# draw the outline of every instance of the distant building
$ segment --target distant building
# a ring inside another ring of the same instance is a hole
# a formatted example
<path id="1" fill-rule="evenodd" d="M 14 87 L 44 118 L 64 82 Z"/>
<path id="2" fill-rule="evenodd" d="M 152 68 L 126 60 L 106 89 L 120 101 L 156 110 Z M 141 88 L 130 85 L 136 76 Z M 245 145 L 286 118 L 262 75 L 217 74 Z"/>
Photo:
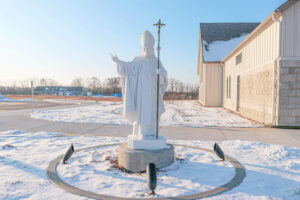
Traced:
<path id="1" fill-rule="evenodd" d="M 300 0 L 289 0 L 277 9 L 259 25 L 256 23 L 232 23 L 200 24 L 200 35 L 198 64 L 199 86 L 199 102 L 206 106 L 222 106 L 249 118 L 266 124 L 278 126 L 300 126 Z"/>
<path id="2" fill-rule="evenodd" d="M 41 95 L 51 95 L 68 96 L 83 96 L 84 94 L 83 89 L 85 88 L 81 87 L 63 86 L 36 86 L 34 90 L 34 94 Z"/>

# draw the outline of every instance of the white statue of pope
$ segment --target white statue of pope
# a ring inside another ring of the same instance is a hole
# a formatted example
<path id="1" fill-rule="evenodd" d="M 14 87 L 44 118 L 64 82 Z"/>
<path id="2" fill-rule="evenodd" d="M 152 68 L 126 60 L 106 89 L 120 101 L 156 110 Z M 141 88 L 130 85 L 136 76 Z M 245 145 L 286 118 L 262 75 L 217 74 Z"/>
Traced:
<path id="1" fill-rule="evenodd" d="M 141 56 L 137 56 L 130 62 L 126 62 L 119 60 L 117 56 L 110 55 L 112 60 L 117 63 L 117 72 L 121 77 L 122 85 L 123 103 L 124 107 L 123 112 L 124 117 L 132 123 L 133 127 L 133 134 L 128 136 L 128 147 L 134 149 L 160 149 L 166 147 L 166 139 L 161 135 L 157 140 L 156 137 L 157 91 L 157 78 L 158 72 L 160 76 L 159 84 L 159 118 L 164 111 L 163 96 L 166 90 L 168 84 L 167 73 L 162 64 L 160 62 L 160 69 L 157 70 L 158 59 L 154 54 L 154 46 L 155 40 L 153 36 L 149 31 L 145 31 L 141 37 L 141 42 L 143 49 Z"/>

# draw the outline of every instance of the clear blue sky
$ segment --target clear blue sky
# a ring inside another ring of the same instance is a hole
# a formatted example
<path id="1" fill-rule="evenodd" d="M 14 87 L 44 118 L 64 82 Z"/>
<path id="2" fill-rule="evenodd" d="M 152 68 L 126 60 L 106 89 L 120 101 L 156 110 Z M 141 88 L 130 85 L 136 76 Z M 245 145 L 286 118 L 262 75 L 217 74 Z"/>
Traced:
<path id="1" fill-rule="evenodd" d="M 197 59 L 200 22 L 261 22 L 286 0 L 175 0 L 68 0 L 0 0 L 0 84 L 4 82 L 35 77 L 39 78 L 46 77 L 55 79 L 63 84 L 69 84 L 73 78 L 96 76 L 103 80 L 108 77 L 117 76 L 115 64 L 110 60 L 109 53 L 115 53 L 123 60 L 128 61 L 141 54 L 140 37 L 144 30 L 150 30 L 157 38 L 156 29 L 152 26 L 160 17 L 167 26 L 162 29 L 161 40 L 161 59 L 170 77 L 193 83 L 198 82 L 197 69 Z"/>

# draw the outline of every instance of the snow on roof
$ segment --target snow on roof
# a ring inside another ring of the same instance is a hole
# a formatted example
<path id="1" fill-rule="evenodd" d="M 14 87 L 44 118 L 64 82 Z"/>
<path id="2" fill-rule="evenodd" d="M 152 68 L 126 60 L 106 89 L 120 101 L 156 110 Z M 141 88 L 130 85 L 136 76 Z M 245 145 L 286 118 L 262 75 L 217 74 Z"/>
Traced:
<path id="1" fill-rule="evenodd" d="M 220 62 L 236 47 L 260 24 L 258 23 L 200 23 L 201 38 L 202 44 L 203 62 Z"/>
<path id="2" fill-rule="evenodd" d="M 242 42 L 248 35 L 249 34 L 245 34 L 227 41 L 215 41 L 209 44 L 205 41 L 203 41 L 202 45 L 203 51 L 204 62 L 218 62 L 223 60 L 230 52 L 234 50 L 236 46 Z"/>

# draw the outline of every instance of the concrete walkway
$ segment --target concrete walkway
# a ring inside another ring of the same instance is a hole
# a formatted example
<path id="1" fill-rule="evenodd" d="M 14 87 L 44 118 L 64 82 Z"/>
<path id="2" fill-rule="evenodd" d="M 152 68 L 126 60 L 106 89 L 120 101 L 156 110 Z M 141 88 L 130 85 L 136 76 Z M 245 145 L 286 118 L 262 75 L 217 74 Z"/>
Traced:
<path id="1" fill-rule="evenodd" d="M 300 148 L 300 130 L 267 128 L 229 128 L 213 127 L 201 128 L 179 127 L 161 127 L 161 134 L 167 137 L 167 139 L 186 140 L 210 140 L 214 141 L 235 140 L 241 140 L 260 141 L 265 143 L 289 145 Z M 111 125 L 93 124 L 67 123 L 65 122 L 54 122 L 30 118 L 29 115 L 31 111 L 31 103 L 30 108 L 25 106 L 18 110 L 5 110 L 0 111 L 0 131 L 13 130 L 21 130 L 31 132 L 45 131 L 50 132 L 59 132 L 72 135 L 84 135 L 82 134 L 101 136 L 108 136 L 125 137 L 132 132 L 130 126 Z M 67 108 L 77 106 L 84 106 L 94 104 L 87 102 L 82 102 L 80 105 L 76 104 L 64 104 L 60 103 L 56 106 L 51 105 L 51 107 L 43 106 L 43 109 L 54 109 Z"/>

